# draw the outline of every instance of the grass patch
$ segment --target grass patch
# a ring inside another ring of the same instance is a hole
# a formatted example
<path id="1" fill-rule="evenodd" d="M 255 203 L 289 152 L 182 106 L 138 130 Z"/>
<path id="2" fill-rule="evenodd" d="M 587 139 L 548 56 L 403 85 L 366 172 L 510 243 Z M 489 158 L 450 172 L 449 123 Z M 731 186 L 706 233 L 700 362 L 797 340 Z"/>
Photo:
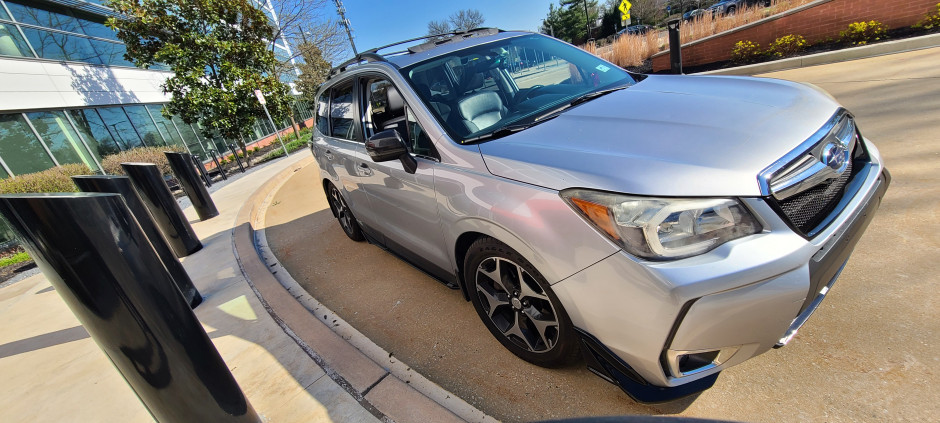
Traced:
<path id="1" fill-rule="evenodd" d="M 4 267 L 24 262 L 31 260 L 30 256 L 25 252 L 19 252 L 9 256 L 0 258 L 0 267 Z"/>
<path id="2" fill-rule="evenodd" d="M 307 147 L 308 144 L 311 138 L 311 134 L 309 132 L 305 134 L 301 134 L 301 138 L 298 140 L 294 140 L 284 144 L 288 152 L 293 152 L 301 149 Z M 263 156 L 258 162 L 258 164 L 273 160 L 285 156 L 284 148 L 276 148 Z"/>

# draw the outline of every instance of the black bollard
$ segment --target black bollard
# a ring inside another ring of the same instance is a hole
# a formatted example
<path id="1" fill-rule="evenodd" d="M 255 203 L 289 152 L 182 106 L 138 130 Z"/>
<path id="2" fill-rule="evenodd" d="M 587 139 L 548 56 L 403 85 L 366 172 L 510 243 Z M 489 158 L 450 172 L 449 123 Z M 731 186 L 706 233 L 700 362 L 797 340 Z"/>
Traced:
<path id="1" fill-rule="evenodd" d="M 670 56 L 671 70 L 673 74 L 682 74 L 681 42 L 679 28 L 682 20 L 677 19 L 667 22 L 670 51 Z"/>
<path id="2" fill-rule="evenodd" d="M 241 158 L 238 156 L 235 145 L 231 143 L 228 145 L 239 168 L 241 173 L 245 173 L 245 169 L 242 163 Z"/>
<path id="3" fill-rule="evenodd" d="M 192 154 L 191 157 L 194 165 L 198 171 L 199 175 L 204 181 L 207 188 L 212 186 L 210 178 L 207 175 L 198 155 L 199 154 Z"/>
<path id="4" fill-rule="evenodd" d="M 167 158 L 172 169 L 184 191 L 191 201 L 195 210 L 202 221 L 218 216 L 219 212 L 214 203 L 206 188 L 199 180 L 199 178 L 192 164 L 192 160 L 190 155 L 186 153 L 173 152 L 165 151 L 164 154 Z"/>
<path id="5" fill-rule="evenodd" d="M 116 193 L 122 196 L 127 206 L 152 245 L 158 256 L 171 275 L 174 282 L 186 301 L 194 308 L 202 302 L 202 298 L 185 269 L 174 254 L 154 222 L 152 216 L 134 188 L 129 178 L 125 176 L 105 175 L 83 175 L 71 177 L 80 191 L 88 193 Z"/>
<path id="6" fill-rule="evenodd" d="M 24 247 L 76 317 L 135 392 L 154 419 L 159 422 L 256 422 L 260 420 L 193 312 L 172 283 L 172 278 L 119 194 L 69 193 L 65 194 L 17 194 L 0 196 L 0 212 L 10 223 Z"/>
<path id="7" fill-rule="evenodd" d="M 221 164 L 221 160 L 217 156 L 218 152 L 215 150 L 210 150 L 208 153 L 215 164 L 217 169 L 218 169 L 221 177 L 223 181 L 227 180 L 227 176 Z"/>
<path id="8" fill-rule="evenodd" d="M 169 189 L 164 181 L 162 174 L 156 165 L 151 163 L 121 163 L 122 167 L 130 179 L 164 237 L 177 257 L 185 257 L 201 249 L 202 245 Z"/>

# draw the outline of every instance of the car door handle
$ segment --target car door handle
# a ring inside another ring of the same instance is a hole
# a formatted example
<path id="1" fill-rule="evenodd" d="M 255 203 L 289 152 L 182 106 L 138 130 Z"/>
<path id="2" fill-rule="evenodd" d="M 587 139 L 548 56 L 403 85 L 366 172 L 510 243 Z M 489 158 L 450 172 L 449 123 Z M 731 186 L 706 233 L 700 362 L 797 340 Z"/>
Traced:
<path id="1" fill-rule="evenodd" d="M 332 160 L 334 159 L 334 155 L 333 154 L 330 150 L 326 150 L 324 154 L 325 156 L 328 160 Z"/>
<path id="2" fill-rule="evenodd" d="M 361 163 L 359 166 L 360 170 L 360 174 L 363 176 L 369 176 L 373 175 L 373 170 L 369 168 L 369 166 L 365 163 Z"/>

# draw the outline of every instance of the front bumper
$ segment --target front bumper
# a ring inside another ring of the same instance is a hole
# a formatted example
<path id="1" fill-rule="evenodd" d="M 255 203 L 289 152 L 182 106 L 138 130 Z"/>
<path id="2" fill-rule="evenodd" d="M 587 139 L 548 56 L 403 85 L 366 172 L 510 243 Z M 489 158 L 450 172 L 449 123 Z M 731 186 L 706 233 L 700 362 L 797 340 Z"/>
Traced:
<path id="1" fill-rule="evenodd" d="M 552 287 L 574 323 L 582 332 L 589 365 L 596 373 L 617 384 L 639 401 L 656 403 L 710 388 L 720 371 L 786 343 L 809 317 L 829 291 L 874 215 L 890 182 L 890 174 L 883 167 L 874 146 L 866 142 L 873 158 L 865 174 L 852 181 L 832 223 L 811 240 L 793 232 L 762 198 L 743 199 L 761 220 L 766 230 L 760 234 L 730 242 L 702 256 L 665 263 L 643 262 L 619 252 L 556 284 Z M 679 357 L 698 353 L 715 358 L 714 362 L 697 368 L 680 370 Z"/>

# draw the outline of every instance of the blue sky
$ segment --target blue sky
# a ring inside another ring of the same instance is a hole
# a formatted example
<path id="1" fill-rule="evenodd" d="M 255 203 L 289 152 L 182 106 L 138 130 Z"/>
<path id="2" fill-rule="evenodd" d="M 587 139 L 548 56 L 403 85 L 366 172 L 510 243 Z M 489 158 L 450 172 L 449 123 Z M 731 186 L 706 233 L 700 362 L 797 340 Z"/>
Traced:
<path id="1" fill-rule="evenodd" d="M 427 23 L 432 20 L 442 20 L 458 10 L 471 8 L 479 10 L 486 20 L 484 26 L 524 30 L 536 31 L 549 10 L 549 4 L 558 1 L 546 0 L 481 0 L 469 1 L 423 0 L 342 0 L 347 12 L 347 18 L 351 21 L 356 48 L 360 51 L 402 40 L 421 36 L 427 34 Z"/>

